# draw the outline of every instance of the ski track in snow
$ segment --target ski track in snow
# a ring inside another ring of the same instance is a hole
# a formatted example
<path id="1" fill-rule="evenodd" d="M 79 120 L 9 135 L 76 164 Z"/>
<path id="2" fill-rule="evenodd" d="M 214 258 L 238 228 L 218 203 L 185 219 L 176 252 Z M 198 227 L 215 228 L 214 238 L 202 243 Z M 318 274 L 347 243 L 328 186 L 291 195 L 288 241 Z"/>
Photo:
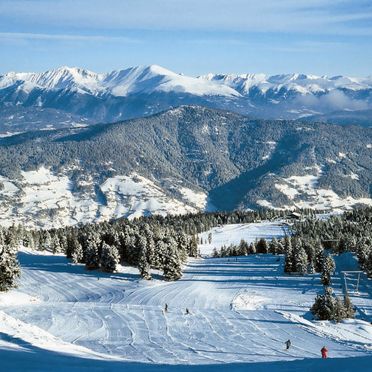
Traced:
<path id="1" fill-rule="evenodd" d="M 91 352 L 90 357 L 110 357 L 129 362 L 141 362 L 160 365 L 247 363 L 291 361 L 307 358 L 319 358 L 321 347 L 326 343 L 332 358 L 347 358 L 371 356 L 372 333 L 367 322 L 347 323 L 333 327 L 327 322 L 311 323 L 301 317 L 307 313 L 317 292 L 321 290 L 318 276 L 310 275 L 303 277 L 285 276 L 282 272 L 283 257 L 268 255 L 257 255 L 246 257 L 214 259 L 190 259 L 181 280 L 169 283 L 154 279 L 150 282 L 141 280 L 134 269 L 124 267 L 117 273 L 109 274 L 87 271 L 80 265 L 74 265 L 61 255 L 42 254 L 22 250 L 19 255 L 23 270 L 19 288 L 13 292 L 16 298 L 28 294 L 24 302 L 16 300 L 13 304 L 0 301 L 0 310 L 20 321 L 37 327 L 62 342 Z M 370 296 L 360 296 L 359 306 L 366 314 L 372 303 Z M 290 337 L 293 346 L 288 351 L 284 350 L 284 343 Z M 3 346 L 0 331 L 0 355 Z M 164 306 L 167 302 L 169 310 L 164 313 Z M 364 334 L 360 335 L 358 330 L 363 329 Z M 185 313 L 186 308 L 190 309 L 190 314 Z"/>

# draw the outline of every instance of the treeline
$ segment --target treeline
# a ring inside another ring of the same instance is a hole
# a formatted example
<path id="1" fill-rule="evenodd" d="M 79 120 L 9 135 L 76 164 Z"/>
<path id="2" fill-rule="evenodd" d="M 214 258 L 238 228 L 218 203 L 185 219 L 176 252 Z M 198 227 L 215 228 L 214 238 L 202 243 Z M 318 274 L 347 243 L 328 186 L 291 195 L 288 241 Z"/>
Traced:
<path id="1" fill-rule="evenodd" d="M 321 220 L 312 218 L 308 218 L 303 221 L 294 224 L 292 228 L 293 236 L 299 239 L 303 245 L 311 245 L 315 247 L 320 244 L 323 249 L 326 249 L 335 254 L 340 254 L 346 252 L 351 252 L 355 253 L 359 261 L 360 267 L 366 272 L 369 277 L 372 277 L 372 207 L 365 207 L 346 212 L 344 214 L 332 216 L 326 220 Z"/>
<path id="2" fill-rule="evenodd" d="M 161 270 L 165 280 L 178 280 L 182 275 L 182 266 L 188 257 L 198 257 L 197 234 L 208 230 L 215 226 L 234 223 L 248 223 L 258 221 L 285 217 L 289 212 L 268 210 L 255 211 L 241 211 L 191 214 L 180 216 L 157 216 L 143 217 L 132 220 L 120 219 L 114 221 L 48 230 L 27 230 L 20 226 L 14 226 L 3 230 L 8 237 L 6 245 L 11 249 L 16 249 L 21 245 L 36 250 L 47 250 L 54 253 L 63 253 L 75 263 L 83 263 L 88 270 L 101 270 L 107 272 L 114 272 L 119 263 L 127 264 L 138 268 L 142 278 L 151 279 L 151 270 Z M 311 210 L 303 213 L 312 214 Z"/>
<path id="3" fill-rule="evenodd" d="M 293 237 L 306 249 L 308 264 L 313 265 L 314 261 L 313 256 L 321 258 L 314 262 L 321 264 L 322 269 L 321 274 L 321 281 L 324 286 L 324 290 L 322 294 L 318 294 L 313 305 L 310 310 L 317 319 L 324 320 L 332 320 L 339 321 L 346 318 L 354 318 L 355 310 L 346 291 L 343 299 L 334 295 L 332 287 L 331 276 L 335 269 L 335 264 L 331 254 L 341 254 L 345 252 L 352 252 L 357 256 L 361 269 L 365 271 L 370 278 L 372 274 L 372 207 L 365 207 L 363 208 L 358 208 L 340 215 L 336 215 L 324 220 L 309 218 L 295 224 L 292 228 Z M 286 255 L 286 262 L 290 260 Z"/>

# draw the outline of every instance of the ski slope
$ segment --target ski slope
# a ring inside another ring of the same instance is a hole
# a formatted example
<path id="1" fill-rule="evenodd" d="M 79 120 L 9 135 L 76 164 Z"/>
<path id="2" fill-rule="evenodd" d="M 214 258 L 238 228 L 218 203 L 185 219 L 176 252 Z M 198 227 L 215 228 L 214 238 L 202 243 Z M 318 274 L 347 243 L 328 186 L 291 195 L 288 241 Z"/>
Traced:
<path id="1" fill-rule="evenodd" d="M 231 224 L 215 227 L 198 235 L 199 239 L 202 239 L 202 244 L 199 245 L 200 254 L 203 256 L 211 256 L 215 247 L 218 251 L 223 246 L 238 245 L 242 239 L 249 243 L 254 242 L 255 240 L 263 238 L 267 240 L 270 240 L 274 238 L 281 238 L 288 234 L 289 225 L 281 221 L 275 222 L 265 222 L 244 224 Z M 209 244 L 208 237 L 211 234 L 211 241 Z"/>
<path id="2" fill-rule="evenodd" d="M 50 371 L 52 364 L 55 371 L 139 371 L 182 371 L 187 368 L 196 371 L 263 371 L 271 369 L 275 371 L 317 370 L 327 363 L 327 370 L 347 371 L 353 369 L 367 371 L 372 360 L 372 331 L 369 318 L 345 321 L 336 326 L 328 322 L 309 321 L 308 310 L 321 287 L 317 275 L 301 277 L 283 275 L 283 257 L 268 255 L 214 259 L 191 259 L 185 269 L 183 278 L 176 282 L 163 282 L 156 272 L 152 281 L 141 280 L 136 269 L 121 266 L 118 273 L 110 274 L 86 271 L 82 265 L 73 265 L 64 256 L 24 250 L 18 254 L 23 269 L 19 288 L 7 294 L 0 294 L 0 355 L 4 370 L 21 371 Z M 365 316 L 372 307 L 372 300 L 368 293 L 361 292 L 358 306 Z M 331 359 L 323 362 L 320 358 L 320 347 L 327 345 Z M 290 350 L 284 351 L 284 342 L 289 338 L 293 342 Z M 168 312 L 164 312 L 164 304 L 168 304 Z M 186 307 L 191 313 L 186 315 Z"/>

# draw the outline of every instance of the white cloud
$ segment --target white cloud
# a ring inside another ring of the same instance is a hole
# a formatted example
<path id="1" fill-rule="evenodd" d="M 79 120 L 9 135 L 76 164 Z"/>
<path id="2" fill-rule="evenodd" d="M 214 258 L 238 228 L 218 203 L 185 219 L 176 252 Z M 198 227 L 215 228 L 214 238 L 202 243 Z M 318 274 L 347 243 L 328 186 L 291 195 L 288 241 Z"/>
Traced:
<path id="1" fill-rule="evenodd" d="M 111 36 L 99 35 L 89 35 L 67 34 L 55 34 L 33 33 L 5 32 L 0 32 L 0 39 L 4 39 L 11 40 L 9 39 L 24 40 L 30 39 L 33 40 L 48 40 L 71 41 L 92 41 L 96 42 L 103 41 L 101 42 L 115 41 L 119 41 L 129 43 L 137 43 L 141 42 L 137 39 L 132 38 Z"/>

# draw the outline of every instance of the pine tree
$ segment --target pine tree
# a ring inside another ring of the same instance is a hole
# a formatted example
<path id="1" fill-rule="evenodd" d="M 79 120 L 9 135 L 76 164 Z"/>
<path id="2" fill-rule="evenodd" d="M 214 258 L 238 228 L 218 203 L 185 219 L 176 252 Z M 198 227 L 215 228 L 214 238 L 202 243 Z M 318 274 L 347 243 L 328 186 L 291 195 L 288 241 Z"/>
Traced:
<path id="1" fill-rule="evenodd" d="M 335 269 L 335 263 L 332 257 L 330 256 L 326 256 L 324 260 L 322 273 L 321 277 L 321 281 L 323 285 L 328 286 L 331 284 L 331 276 L 333 273 Z"/>
<path id="2" fill-rule="evenodd" d="M 316 247 L 315 252 L 316 250 L 315 257 L 315 271 L 319 273 L 320 273 L 323 271 L 323 267 L 325 258 L 324 251 L 323 247 L 319 244 Z"/>
<path id="3" fill-rule="evenodd" d="M 249 254 L 256 254 L 256 247 L 254 243 L 255 242 L 251 242 L 249 246 Z"/>
<path id="4" fill-rule="evenodd" d="M 74 263 L 81 263 L 83 262 L 84 254 L 82 246 L 76 237 L 74 237 L 69 244 L 71 244 L 69 246 L 71 249 L 71 258 Z"/>
<path id="5" fill-rule="evenodd" d="M 269 251 L 270 253 L 275 255 L 278 254 L 279 248 L 278 244 L 278 240 L 275 238 L 273 238 L 269 244 Z"/>
<path id="6" fill-rule="evenodd" d="M 301 274 L 307 274 L 308 260 L 307 254 L 300 241 L 297 241 L 295 246 L 293 248 L 293 259 L 294 263 L 295 271 Z"/>
<path id="7" fill-rule="evenodd" d="M 17 252 L 16 248 L 9 246 L 0 245 L 0 291 L 6 291 L 16 286 L 16 282 L 20 275 L 20 271 L 19 264 L 17 260 L 16 253 Z"/>
<path id="8" fill-rule="evenodd" d="M 197 236 L 195 235 L 193 235 L 190 240 L 189 245 L 189 251 L 188 255 L 191 257 L 198 257 L 198 251 Z"/>
<path id="9" fill-rule="evenodd" d="M 333 297 L 333 292 L 331 287 L 325 287 L 324 294 L 320 294 L 316 296 L 315 302 L 310 310 L 316 319 L 321 320 L 333 320 L 335 317 L 336 300 L 334 296 Z"/>
<path id="10" fill-rule="evenodd" d="M 343 301 L 339 298 L 333 295 L 332 287 L 324 287 L 324 294 L 318 295 L 317 296 L 313 305 L 310 309 L 316 319 L 321 320 L 334 320 L 338 322 L 344 319 L 354 316 L 354 310 L 352 305 L 350 299 L 345 297 L 345 300 Z"/>
<path id="11" fill-rule="evenodd" d="M 53 234 L 55 235 L 51 236 L 50 249 L 53 254 L 54 254 L 58 253 L 62 251 L 62 248 L 61 248 L 59 239 L 57 235 L 58 234 Z"/>
<path id="12" fill-rule="evenodd" d="M 100 259 L 99 254 L 99 238 L 97 234 L 91 233 L 87 239 L 86 244 L 86 248 L 84 254 L 85 263 L 88 270 L 93 270 L 99 268 Z"/>
<path id="13" fill-rule="evenodd" d="M 285 259 L 284 272 L 289 273 L 294 271 L 293 254 L 292 243 L 290 238 L 286 236 L 285 238 L 284 245 L 285 255 Z"/>
<path id="14" fill-rule="evenodd" d="M 182 274 L 181 265 L 181 261 L 178 254 L 175 242 L 169 238 L 167 242 L 167 251 L 165 257 L 164 256 L 163 273 L 164 279 L 172 281 L 173 280 L 177 280 L 181 278 Z"/>
<path id="15" fill-rule="evenodd" d="M 344 297 L 345 316 L 347 318 L 354 318 L 355 314 L 355 310 L 353 305 L 347 293 Z"/>
<path id="16" fill-rule="evenodd" d="M 138 268 L 140 272 L 141 277 L 147 280 L 151 280 L 151 269 L 150 265 L 148 261 L 148 255 L 146 246 L 143 246 L 141 249 L 138 265 Z"/>
<path id="17" fill-rule="evenodd" d="M 111 273 L 115 272 L 117 265 L 119 264 L 120 258 L 118 250 L 115 246 L 111 246 L 104 242 L 102 243 L 101 254 L 101 258 L 100 262 L 102 271 L 106 272 Z"/>
<path id="18" fill-rule="evenodd" d="M 41 243 L 40 249 L 43 250 L 51 251 L 51 236 L 49 232 L 50 231 L 44 231 L 44 232 L 41 236 L 40 244 Z"/>
<path id="19" fill-rule="evenodd" d="M 263 254 L 267 254 L 269 249 L 268 250 L 268 245 L 266 240 L 263 238 L 262 238 L 257 242 L 256 247 L 257 254 L 258 253 Z"/>

